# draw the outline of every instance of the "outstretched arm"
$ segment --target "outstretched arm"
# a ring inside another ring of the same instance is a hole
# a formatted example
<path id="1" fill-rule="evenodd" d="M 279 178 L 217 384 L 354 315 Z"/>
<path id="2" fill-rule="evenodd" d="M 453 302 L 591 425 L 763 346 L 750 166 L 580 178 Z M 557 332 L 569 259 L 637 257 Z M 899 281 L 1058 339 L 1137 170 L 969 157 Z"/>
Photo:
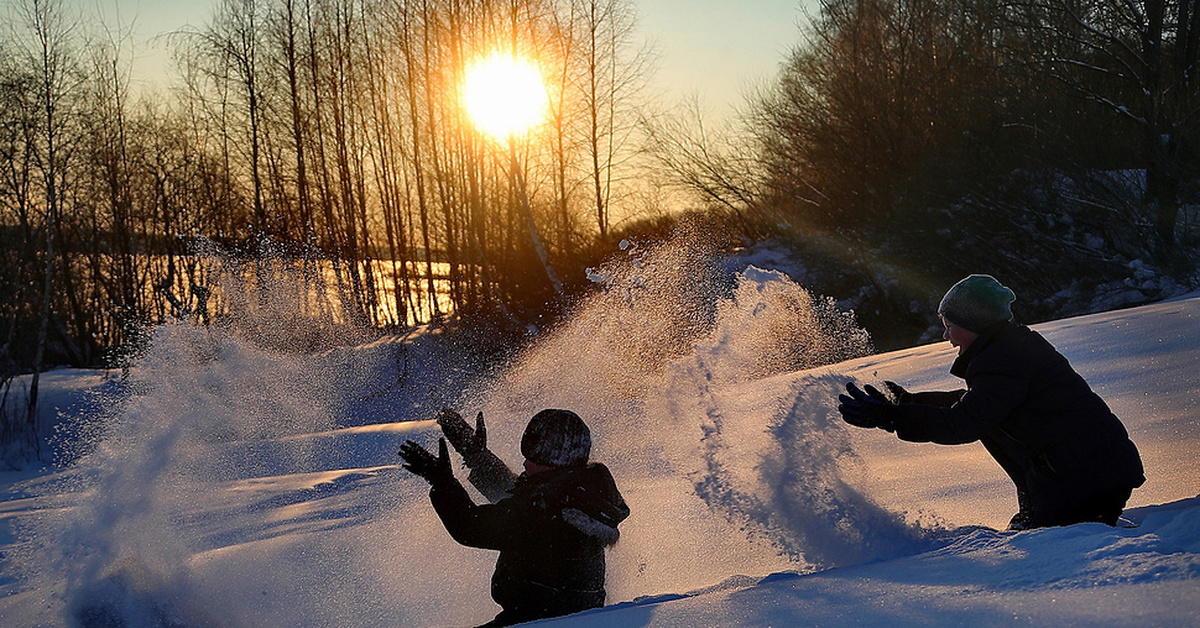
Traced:
<path id="1" fill-rule="evenodd" d="M 895 404 L 913 404 L 949 407 L 958 402 L 966 391 L 965 389 L 944 392 L 940 391 L 916 392 L 910 392 L 894 381 L 883 381 L 884 385 L 888 390 Z"/>
<path id="2" fill-rule="evenodd" d="M 1025 396 L 1027 382 L 1012 369 L 995 369 L 974 374 L 970 390 L 941 393 L 945 397 L 932 399 L 935 403 L 897 405 L 894 416 L 897 436 L 903 440 L 917 442 L 932 442 L 940 444 L 960 444 L 977 441 L 1006 418 Z"/>
<path id="3" fill-rule="evenodd" d="M 965 397 L 965 391 L 919 393 L 910 393 L 895 382 L 885 381 L 885 385 L 891 396 L 868 384 L 861 389 L 852 382 L 846 384 L 847 394 L 840 395 L 838 409 L 846 423 L 861 428 L 880 428 L 894 433 L 903 425 L 898 434 L 903 440 L 932 440 L 942 442 L 939 438 L 961 439 L 965 436 L 959 433 L 962 426 L 941 427 L 940 431 L 950 435 L 943 436 L 937 432 L 927 435 L 924 430 L 911 428 L 914 422 L 947 412 Z M 971 442 L 973 438 L 966 440 L 955 440 L 955 442 Z M 935 425 L 931 430 L 940 430 Z"/>
<path id="4" fill-rule="evenodd" d="M 966 392 L 965 388 L 959 390 L 940 392 L 942 391 L 935 391 L 912 393 L 906 402 L 909 403 L 942 407 L 949 407 L 959 402 Z"/>
<path id="5" fill-rule="evenodd" d="M 446 529 L 454 540 L 466 546 L 487 549 L 502 550 L 512 545 L 512 538 L 521 532 L 521 526 L 516 523 L 515 514 L 507 503 L 478 505 L 473 503 L 463 486 L 457 482 L 433 486 L 430 492 L 430 498 L 434 508 Z"/>

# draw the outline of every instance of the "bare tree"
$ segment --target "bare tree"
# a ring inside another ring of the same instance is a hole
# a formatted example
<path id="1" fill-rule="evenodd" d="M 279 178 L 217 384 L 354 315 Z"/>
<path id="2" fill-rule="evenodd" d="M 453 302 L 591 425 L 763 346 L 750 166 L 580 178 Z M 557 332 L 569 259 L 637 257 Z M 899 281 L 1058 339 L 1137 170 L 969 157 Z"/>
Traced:
<path id="1" fill-rule="evenodd" d="M 210 28 L 201 34 L 202 41 L 215 60 L 211 71 L 214 79 L 236 85 L 240 90 L 241 104 L 244 108 L 246 126 L 244 130 L 249 152 L 249 167 L 252 189 L 254 228 L 259 234 L 268 232 L 268 222 L 263 200 L 262 153 L 262 116 L 259 57 L 260 39 L 260 9 L 257 0 L 222 0 Z"/>
<path id="2" fill-rule="evenodd" d="M 34 78 L 34 92 L 40 115 L 37 127 L 36 157 L 41 177 L 44 217 L 43 226 L 45 239 L 43 289 L 29 394 L 27 424 L 33 443 L 38 447 L 38 401 L 40 372 L 43 368 L 47 341 L 53 313 L 55 265 L 56 254 L 55 241 L 59 218 L 62 212 L 61 201 L 63 181 L 70 151 L 67 141 L 67 126 L 70 118 L 69 101 L 75 87 L 74 65 L 76 61 L 71 45 L 74 23 L 60 0 L 28 0 L 19 6 L 24 28 L 28 32 L 27 61 Z"/>
<path id="3" fill-rule="evenodd" d="M 586 130 L 585 143 L 592 189 L 594 216 L 601 240 L 605 238 L 610 227 L 613 184 L 622 161 L 630 158 L 637 125 L 637 113 L 631 106 L 643 90 L 652 64 L 652 56 L 648 49 L 634 49 L 633 42 L 636 24 L 635 7 L 626 0 L 572 0 L 572 10 L 582 16 L 578 23 L 582 33 L 580 39 L 583 74 L 578 80 L 578 96 L 585 110 Z"/>
<path id="4" fill-rule="evenodd" d="M 983 163 L 974 152 L 988 146 L 979 139 L 999 124 L 1003 108 L 1021 97 L 1006 84 L 1005 68 L 998 58 L 1003 43 L 998 0 L 825 0 L 806 35 L 806 42 L 791 53 L 775 89 L 763 95 L 751 117 L 773 203 L 791 207 L 808 225 L 859 231 L 876 226 L 883 230 L 920 225 L 911 215 L 900 221 L 894 212 L 931 205 L 930 191 L 951 198 L 960 186 L 974 178 L 969 169 Z"/>
<path id="5" fill-rule="evenodd" d="M 753 143 L 753 138 L 740 133 L 733 124 L 712 131 L 699 102 L 693 99 L 682 104 L 676 111 L 647 118 L 643 123 L 648 131 L 650 151 L 665 173 L 664 177 L 700 200 L 703 205 L 733 214 L 743 230 L 748 234 L 757 232 L 755 224 L 767 206 L 759 200 L 764 188 L 759 162 L 744 147 Z"/>
<path id="6" fill-rule="evenodd" d="M 33 76 L 30 69 L 22 65 L 13 50 L 4 45 L 0 50 L 0 157 L 0 222 L 11 229 L 6 233 L 2 291 L 8 298 L 0 299 L 7 328 L 2 354 L 11 360 L 17 350 L 13 343 L 20 322 L 28 313 L 24 294 L 32 276 L 37 272 L 33 267 L 40 245 L 36 236 L 35 195 L 36 181 L 33 131 L 36 127 L 37 107 L 34 98 Z"/>
<path id="7" fill-rule="evenodd" d="M 1200 12 L 1194 0 L 1030 0 L 1016 3 L 1021 26 L 1043 34 L 1039 58 L 1050 67 L 1052 75 L 1083 98 L 1104 107 L 1141 130 L 1146 178 L 1146 204 L 1163 252 L 1170 256 L 1176 248 L 1176 225 L 1179 216 L 1181 182 L 1191 169 L 1200 117 Z"/>
<path id="8" fill-rule="evenodd" d="M 87 248 L 97 280 L 106 284 L 108 301 L 122 319 L 117 326 L 141 323 L 144 310 L 139 275 L 140 261 L 135 242 L 141 229 L 137 223 L 136 197 L 139 189 L 135 176 L 133 139 L 129 118 L 129 63 L 122 58 L 122 47 L 129 37 L 120 25 L 115 25 L 96 38 L 89 47 L 87 79 L 84 83 L 90 112 L 83 122 L 88 162 L 95 176 L 86 178 L 94 193 L 84 200 L 84 205 L 93 205 L 93 245 Z M 88 330 L 92 321 L 78 310 L 74 317 L 80 330 Z M 104 251 L 99 242 L 108 240 L 111 250 Z M 111 269 L 100 269 L 107 262 Z"/>

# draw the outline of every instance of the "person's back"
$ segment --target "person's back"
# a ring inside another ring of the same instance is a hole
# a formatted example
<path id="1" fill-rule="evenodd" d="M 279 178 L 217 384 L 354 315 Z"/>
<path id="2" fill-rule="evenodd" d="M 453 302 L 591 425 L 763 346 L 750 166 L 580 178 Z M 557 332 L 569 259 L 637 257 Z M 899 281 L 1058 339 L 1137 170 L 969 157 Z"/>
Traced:
<path id="1" fill-rule="evenodd" d="M 1106 403 L 1056 349 L 1038 333 L 1026 327 L 1010 323 L 997 329 L 994 349 L 986 345 L 973 363 L 967 366 L 966 381 L 971 382 L 971 371 L 1006 369 L 1012 376 L 1012 385 L 1022 389 L 1010 394 L 1022 400 L 1001 423 L 1006 436 L 1058 461 L 1058 472 L 1084 465 L 1094 477 L 1118 473 L 1130 476 L 1121 480 L 1137 480 L 1142 472 L 1139 458 L 1125 428 Z M 1103 456 L 1110 449 L 1115 449 L 1119 455 L 1110 458 Z"/>
<path id="2" fill-rule="evenodd" d="M 469 546 L 500 550 L 492 582 L 492 598 L 505 609 L 505 616 L 517 620 L 562 615 L 602 606 L 605 600 L 605 548 L 617 540 L 617 525 L 628 513 L 607 468 L 599 463 L 577 468 L 557 468 L 519 477 L 509 497 L 489 507 L 464 509 L 461 495 L 451 496 L 436 489 L 430 493 L 435 508 L 455 540 Z M 490 510 L 485 517 L 477 513 L 481 508 Z"/>

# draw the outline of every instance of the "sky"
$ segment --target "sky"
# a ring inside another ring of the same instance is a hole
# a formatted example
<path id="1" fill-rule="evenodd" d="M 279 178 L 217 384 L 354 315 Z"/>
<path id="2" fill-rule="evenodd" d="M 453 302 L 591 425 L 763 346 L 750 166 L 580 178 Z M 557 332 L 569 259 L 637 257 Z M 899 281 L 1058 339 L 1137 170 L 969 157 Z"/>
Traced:
<path id="1" fill-rule="evenodd" d="M 799 40 L 798 26 L 803 18 L 800 0 L 638 0 L 636 4 L 639 15 L 639 43 L 652 45 L 658 53 L 659 65 L 654 86 L 668 104 L 696 96 L 705 110 L 717 118 L 725 117 L 742 104 L 747 90 L 774 77 L 780 63 Z M 154 35 L 179 29 L 189 24 L 199 26 L 207 21 L 213 1 L 209 0 L 67 0 L 79 3 L 82 8 L 98 7 L 108 16 L 119 15 L 121 23 L 133 21 L 137 30 L 139 82 L 154 84 L 154 73 L 161 73 L 167 58 L 166 51 L 159 45 L 148 42 Z M 2 0 L 10 5 L 17 0 Z"/>
<path id="2" fill-rule="evenodd" d="M 640 26 L 643 37 L 655 45 L 660 55 L 659 85 L 669 99 L 695 96 L 716 115 L 727 115 L 732 107 L 740 106 L 747 90 L 774 78 L 790 49 L 800 41 L 799 26 L 803 18 L 799 0 L 643 0 L 638 3 L 641 17 Z"/>

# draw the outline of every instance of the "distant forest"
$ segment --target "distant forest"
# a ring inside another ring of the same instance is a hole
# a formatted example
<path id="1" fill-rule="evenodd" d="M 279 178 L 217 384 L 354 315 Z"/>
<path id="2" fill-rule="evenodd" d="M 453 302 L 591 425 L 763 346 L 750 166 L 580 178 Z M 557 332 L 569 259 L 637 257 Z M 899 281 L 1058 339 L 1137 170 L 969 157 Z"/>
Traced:
<path id="1" fill-rule="evenodd" d="M 58 364 L 99 365 L 138 342 L 146 325 L 179 317 L 214 323 L 231 307 L 256 307 L 214 283 L 219 265 L 260 286 L 285 272 L 309 281 L 317 297 L 297 300 L 298 315 L 329 316 L 361 329 L 398 330 L 450 314 L 516 328 L 549 322 L 588 287 L 584 268 L 601 263 L 622 238 L 659 237 L 685 214 L 726 244 L 772 237 L 790 243 L 809 268 L 808 287 L 852 304 L 880 347 L 913 342 L 928 325 L 929 299 L 967 271 L 1000 274 L 1021 293 L 1029 320 L 1071 310 L 1064 296 L 1137 274 L 1193 281 L 1196 265 L 1200 107 L 1200 13 L 1194 0 L 821 0 L 773 82 L 748 99 L 739 124 L 714 129 L 702 115 L 652 99 L 653 56 L 635 41 L 636 1 L 621 0 L 217 0 L 207 25 L 171 35 L 179 87 L 142 99 L 130 87 L 131 51 L 121 25 L 97 23 L 63 0 L 13 0 L 0 50 L 0 357 L 6 377 Z M 480 134 L 465 117 L 458 90 L 471 60 L 497 49 L 537 60 L 550 97 L 547 119 L 536 131 L 503 145 Z"/>

